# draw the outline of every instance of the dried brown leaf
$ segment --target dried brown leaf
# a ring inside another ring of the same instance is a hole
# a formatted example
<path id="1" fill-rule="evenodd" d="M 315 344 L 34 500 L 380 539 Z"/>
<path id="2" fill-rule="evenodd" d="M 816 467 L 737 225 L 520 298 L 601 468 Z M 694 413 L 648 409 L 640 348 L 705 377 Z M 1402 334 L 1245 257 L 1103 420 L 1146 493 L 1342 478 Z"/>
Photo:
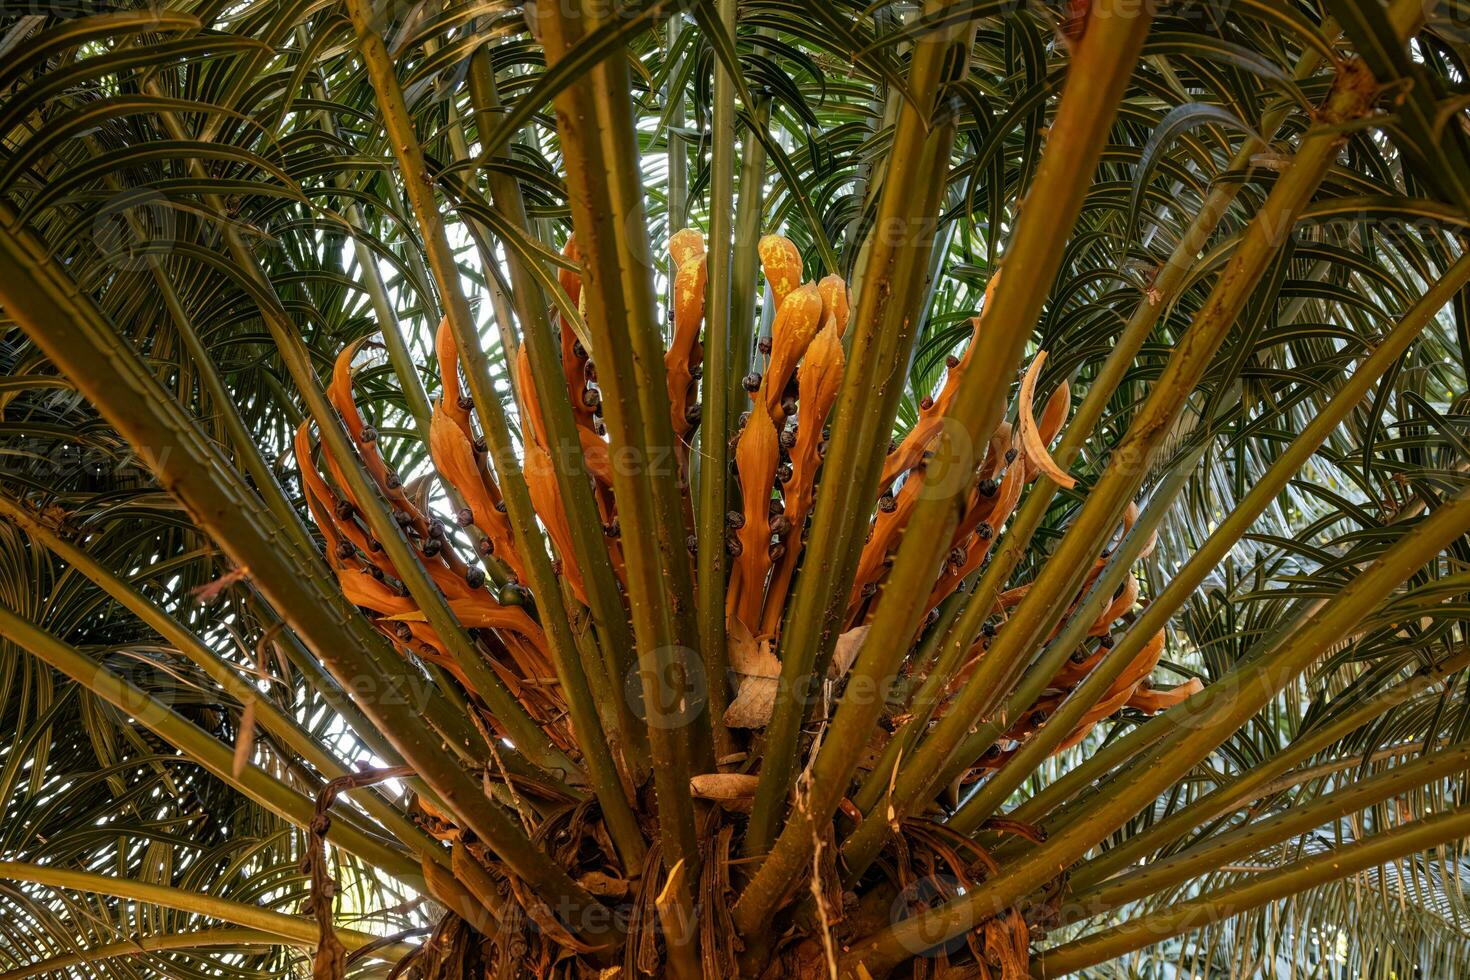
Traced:
<path id="1" fill-rule="evenodd" d="M 772 713 L 781 669 L 779 660 L 775 657 L 771 637 L 755 638 L 738 618 L 730 618 L 727 627 L 730 666 L 736 677 L 737 693 L 726 711 L 724 719 L 727 726 L 735 728 L 759 728 L 768 723 Z"/>
<path id="2" fill-rule="evenodd" d="M 845 675 L 857 658 L 865 642 L 871 625 L 862 625 L 846 631 L 838 637 L 829 668 L 829 677 L 836 679 Z"/>
<path id="3" fill-rule="evenodd" d="M 690 792 L 695 798 L 713 801 L 724 809 L 736 812 L 745 812 L 750 809 L 759 777 L 752 774 L 730 773 L 708 773 L 692 776 L 690 780 Z"/>

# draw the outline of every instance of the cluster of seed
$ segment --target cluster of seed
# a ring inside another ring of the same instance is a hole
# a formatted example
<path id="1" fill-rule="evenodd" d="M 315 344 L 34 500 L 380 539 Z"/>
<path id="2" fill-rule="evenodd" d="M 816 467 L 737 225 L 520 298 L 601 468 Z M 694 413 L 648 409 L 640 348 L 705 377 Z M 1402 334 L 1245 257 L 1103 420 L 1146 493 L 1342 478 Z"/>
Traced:
<path id="1" fill-rule="evenodd" d="M 471 428 L 471 401 L 458 387 L 457 352 L 448 330 L 441 326 L 438 338 L 440 363 L 449 365 L 442 397 L 434 407 L 429 448 L 437 471 L 447 487 L 455 488 L 455 524 L 473 537 L 478 555 L 468 561 L 460 555 L 443 521 L 430 513 L 422 483 L 412 493 L 384 460 L 376 431 L 364 422 L 352 396 L 351 364 L 362 343 L 351 345 L 337 357 L 328 394 L 352 440 L 363 468 L 387 503 L 420 562 L 458 620 L 482 638 L 485 655 L 510 690 L 559 737 L 570 745 L 570 735 L 550 724 L 563 713 L 555 695 L 538 682 L 553 673 L 542 628 L 524 609 L 525 595 L 519 583 L 522 570 L 504 503 L 488 464 L 486 446 Z M 474 688 L 403 582 L 403 576 L 369 528 L 363 508 L 331 453 L 321 454 L 330 483 L 316 465 L 308 422 L 300 425 L 294 440 L 307 505 L 325 541 L 327 556 L 344 593 L 401 652 L 442 668 L 473 693 Z M 503 587 L 490 591 L 484 566 L 492 567 Z"/>
<path id="2" fill-rule="evenodd" d="M 816 283 L 803 283 L 800 252 L 787 238 L 770 234 L 757 247 L 775 307 L 769 336 L 760 339 L 757 350 L 764 367 L 745 376 L 743 387 L 752 404 L 734 441 L 735 469 L 742 508 L 728 514 L 729 541 L 733 564 L 726 599 L 727 613 L 754 635 L 776 633 L 800 553 L 825 441 L 825 426 L 840 387 L 844 366 L 842 340 L 849 318 L 848 289 L 840 277 L 831 275 Z"/>
<path id="3" fill-rule="evenodd" d="M 804 282 L 800 252 L 787 238 L 768 234 L 757 247 L 774 306 L 769 335 L 761 337 L 742 387 L 749 403 L 731 444 L 738 507 L 726 515 L 725 545 L 732 560 L 725 611 L 744 636 L 774 640 L 800 562 L 826 445 L 828 423 L 846 368 L 842 341 L 850 316 L 848 285 L 837 275 Z M 364 423 L 352 397 L 351 363 L 361 344 L 340 353 L 328 392 L 355 443 L 358 455 L 457 618 L 479 636 L 497 673 L 537 718 L 559 719 L 545 636 L 524 607 L 524 567 L 484 441 L 475 434 L 472 403 L 459 380 L 459 350 L 445 323 L 435 337 L 443 392 L 433 408 L 429 449 L 438 476 L 456 504 L 455 524 L 474 546 L 474 559 L 461 559 L 443 523 L 427 512 L 426 492 L 410 493 L 384 461 L 375 431 Z M 1027 484 L 1043 475 L 1068 488 L 1075 482 L 1048 454 L 1070 411 L 1069 387 L 1060 384 L 1036 418 L 1033 403 L 1044 350 L 1025 373 L 1010 422 L 1001 421 L 993 432 L 964 434 L 983 450 L 927 604 L 931 623 L 939 604 L 982 567 Z M 469 685 L 361 517 L 361 508 L 330 454 L 323 454 L 331 485 L 316 467 L 308 427 L 303 423 L 295 442 L 309 508 L 321 530 L 342 589 L 404 653 L 438 665 Z M 903 534 L 923 491 L 932 452 L 967 373 L 984 316 L 972 320 L 972 341 L 963 356 L 950 356 L 940 392 L 922 399 L 917 422 L 901 440 L 888 446 L 872 518 L 847 604 L 846 625 L 854 629 L 870 621 Z M 672 329 L 663 367 L 682 489 L 687 497 L 690 454 L 700 415 L 707 267 L 705 241 L 697 231 L 683 230 L 668 242 L 673 293 Z M 579 442 L 604 529 L 608 560 L 620 584 L 624 579 L 623 552 L 596 367 L 569 324 L 561 323 L 560 362 Z M 587 586 L 576 559 L 536 384 L 524 345 L 515 356 L 514 380 L 521 411 L 522 473 L 568 589 L 585 603 Z M 1045 722 L 1068 691 L 1090 674 L 1111 644 L 1108 632 L 1138 601 L 1137 585 L 1131 578 L 1092 626 L 1088 647 L 1078 650 L 1041 699 L 1006 734 L 1014 746 Z M 1164 646 L 1162 634 L 1147 645 L 1065 744 L 1080 741 L 1097 721 L 1124 706 L 1156 712 L 1193 690 L 1153 691 L 1147 681 Z M 1028 586 L 1004 593 L 954 683 L 964 681 Z M 581 276 L 566 267 L 559 282 L 574 306 L 583 304 Z M 562 252 L 573 268 L 581 259 L 574 239 Z M 1075 601 L 1079 603 L 1105 563 L 1100 559 Z M 983 760 L 979 772 L 1004 760 L 1004 749 Z"/>

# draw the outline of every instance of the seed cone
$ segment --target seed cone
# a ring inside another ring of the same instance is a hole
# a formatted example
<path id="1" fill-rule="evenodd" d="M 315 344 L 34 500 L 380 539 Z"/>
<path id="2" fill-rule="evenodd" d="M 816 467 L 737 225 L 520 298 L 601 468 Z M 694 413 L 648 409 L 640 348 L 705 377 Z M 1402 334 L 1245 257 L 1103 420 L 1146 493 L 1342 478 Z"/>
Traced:
<path id="1" fill-rule="evenodd" d="M 772 715 L 786 605 L 801 574 L 808 525 L 820 486 L 827 427 L 846 373 L 842 339 L 850 316 L 847 285 L 836 275 L 803 284 L 801 255 L 789 239 L 768 234 L 757 246 L 775 308 L 765 363 L 742 364 L 750 407 L 732 441 L 732 508 L 711 541 L 691 535 L 691 548 L 722 547 L 731 555 L 724 598 L 736 692 L 724 720 L 738 731 L 763 728 Z M 527 608 L 526 565 L 507 517 L 496 474 L 477 434 L 477 410 L 464 395 L 454 338 L 443 324 L 435 339 L 442 389 L 432 408 L 428 448 L 434 476 L 454 501 L 448 521 L 434 516 L 431 493 L 411 492 L 387 464 L 381 439 L 362 418 L 352 397 L 352 364 L 368 347 L 361 340 L 338 354 L 328 392 L 352 439 L 363 469 L 394 513 L 426 572 L 499 680 L 559 747 L 576 756 L 582 734 L 567 729 L 565 692 L 545 681 L 554 675 L 543 626 Z M 622 536 L 613 476 L 619 456 L 603 432 L 595 358 L 563 317 L 556 315 L 564 392 L 539 391 L 524 344 L 512 364 L 521 440 L 520 459 L 500 478 L 524 480 L 576 621 L 584 623 L 591 600 L 557 473 L 556 447 L 567 445 L 548 428 L 547 397 L 568 399 L 575 438 L 600 520 L 591 560 L 609 563 L 627 617 L 623 548 L 642 546 Z M 928 622 L 936 622 L 940 606 L 977 573 L 1003 534 L 1028 485 L 1043 475 L 1068 489 L 1077 484 L 1051 457 L 1047 448 L 1064 427 L 1070 406 L 1068 385 L 1058 383 L 1037 419 L 1033 404 L 1047 355 L 1039 351 L 1015 391 L 1014 426 L 1002 420 L 993 431 L 956 434 L 982 447 L 961 500 L 963 509 L 927 598 Z M 300 426 L 294 443 L 305 496 L 344 594 L 365 612 L 404 657 L 443 669 L 473 697 L 478 694 L 359 517 L 364 502 L 353 498 L 336 461 L 324 454 L 325 474 L 317 467 L 308 423 Z M 831 674 L 839 678 L 857 654 L 912 516 L 924 495 L 929 457 L 952 420 L 946 415 L 966 377 L 972 346 L 951 359 L 940 389 L 921 400 L 915 423 L 885 455 L 867 538 L 859 556 Z M 707 271 L 703 238 L 687 228 L 669 241 L 674 300 L 668 345 L 661 364 L 675 441 L 673 478 L 692 516 L 702 397 L 708 385 L 725 382 L 702 374 Z M 1019 714 L 997 746 L 958 776 L 961 784 L 1003 765 L 1103 660 L 1105 638 L 1139 601 L 1138 583 L 1130 576 L 1088 626 L 1087 637 L 1031 707 Z M 1197 690 L 1197 681 L 1163 692 L 1147 682 L 1163 650 L 1162 633 L 1145 646 L 1063 741 L 1057 752 L 1082 740 L 1099 720 L 1124 707 L 1144 712 L 1162 711 Z M 984 950 L 1004 971 L 1026 963 L 1026 924 L 1009 913 L 984 926 Z M 1029 586 L 1023 584 L 997 595 L 993 614 L 949 682 L 960 685 L 982 659 Z M 741 813 L 744 797 L 708 773 L 700 791 L 730 813 Z M 574 269 L 560 269 L 559 281 L 572 304 L 582 304 L 581 279 Z M 624 764 L 621 772 L 631 799 L 639 799 L 647 769 Z M 904 847 L 935 848 L 940 842 L 905 824 Z M 1100 558 L 1072 602 L 1071 616 L 1107 563 Z M 435 834 L 458 835 L 447 816 L 434 816 Z M 570 239 L 562 253 L 574 265 L 580 254 Z M 625 679 L 606 676 L 600 683 L 620 690 Z M 1123 520 L 1123 534 L 1138 517 L 1132 506 Z M 498 733 L 497 719 L 481 712 L 482 723 Z M 875 734 L 875 753 L 888 737 L 886 728 Z"/>

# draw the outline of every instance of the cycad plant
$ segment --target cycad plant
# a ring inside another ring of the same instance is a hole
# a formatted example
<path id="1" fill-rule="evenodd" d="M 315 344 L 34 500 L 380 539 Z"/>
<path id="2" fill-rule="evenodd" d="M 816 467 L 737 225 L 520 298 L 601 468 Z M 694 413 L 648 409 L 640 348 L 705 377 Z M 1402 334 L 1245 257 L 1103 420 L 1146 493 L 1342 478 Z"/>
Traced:
<path id="1" fill-rule="evenodd" d="M 1470 139 L 1465 6 L 1459 0 L 1201 4 L 730 0 L 98 5 L 57 0 L 0 18 L 0 662 L 5 740 L 0 756 L 0 977 L 712 977 L 1463 976 L 1470 961 L 1467 640 Z"/>

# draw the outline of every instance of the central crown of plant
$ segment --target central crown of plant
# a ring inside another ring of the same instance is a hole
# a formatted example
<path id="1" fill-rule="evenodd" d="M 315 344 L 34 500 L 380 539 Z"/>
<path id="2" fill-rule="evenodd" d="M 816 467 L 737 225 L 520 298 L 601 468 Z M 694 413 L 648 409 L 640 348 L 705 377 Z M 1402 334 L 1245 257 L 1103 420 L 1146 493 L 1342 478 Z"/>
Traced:
<path id="1" fill-rule="evenodd" d="M 761 730 L 770 720 L 782 666 L 775 651 L 795 579 L 800 573 L 833 408 L 843 379 L 850 290 L 839 275 L 803 283 L 801 256 L 789 239 L 769 234 L 757 246 L 775 312 L 740 383 L 746 406 L 731 444 L 739 505 L 724 518 L 730 569 L 725 596 L 732 694 L 721 721 L 752 749 L 721 760 L 723 772 L 695 775 L 693 791 L 733 815 L 749 808 Z M 428 478 L 403 481 L 386 462 L 378 433 L 363 420 L 352 395 L 352 366 L 362 342 L 338 355 L 329 391 L 364 465 L 433 581 L 498 678 L 559 749 L 575 759 L 585 739 L 604 739 L 604 732 L 575 732 L 525 580 L 525 567 L 485 442 L 477 433 L 475 407 L 461 385 L 458 348 L 446 323 L 435 337 L 443 391 L 433 408 L 429 451 L 437 477 L 452 502 L 454 530 L 431 509 Z M 306 498 L 345 596 L 365 611 L 405 658 L 446 670 L 470 695 L 478 724 L 514 742 L 402 583 L 402 576 L 360 516 L 361 506 L 328 453 L 323 474 L 314 461 L 308 422 L 295 436 Z M 990 432 L 936 584 L 927 600 L 926 629 L 938 619 L 946 599 L 974 579 L 1029 482 L 1042 474 L 1069 488 L 1075 483 L 1048 455 L 1070 409 L 1069 387 L 1060 383 L 1037 416 L 1033 400 L 1046 353 L 1041 351 L 1025 373 L 1015 397 L 1013 419 Z M 925 491 L 927 462 L 947 425 L 946 410 L 965 380 L 970 354 L 947 357 L 947 373 L 936 395 L 921 399 L 917 421 L 900 440 L 873 450 L 884 455 L 880 485 L 825 689 L 835 692 L 861 647 L 907 521 Z M 706 302 L 706 246 L 699 232 L 684 229 L 669 241 L 673 287 L 672 333 L 663 364 L 674 434 L 674 472 L 692 526 L 691 479 L 698 481 L 700 384 L 722 382 L 704 375 L 701 338 Z M 568 319 L 559 315 L 561 376 L 568 390 L 585 472 L 593 484 L 609 564 L 620 585 L 626 585 L 625 550 L 640 544 L 621 538 L 614 478 L 615 454 L 605 435 L 596 366 Z M 584 605 L 589 602 L 585 572 L 578 564 L 555 468 L 558 464 L 525 346 L 514 355 L 513 390 L 521 411 L 521 468 L 566 592 Z M 996 768 L 1029 737 L 1112 646 L 1110 631 L 1140 597 L 1130 575 L 1045 694 L 1012 722 L 1002 742 L 954 780 L 956 788 Z M 1163 632 L 1154 637 L 1055 751 L 1075 746 L 1102 719 L 1125 707 L 1155 713 L 1198 691 L 1198 680 L 1169 691 L 1152 690 L 1148 679 L 1163 649 Z M 594 857 L 572 845 L 561 852 L 570 869 L 622 896 L 643 869 L 620 867 L 604 841 Z M 1028 586 L 1000 593 L 978 641 L 947 674 L 947 691 L 958 687 L 983 657 Z M 974 859 L 962 859 L 914 820 L 905 848 L 935 868 L 944 863 L 959 883 L 975 872 Z M 1016 914 L 985 931 L 993 956 L 1025 963 L 1028 925 Z M 644 822 L 658 819 L 652 794 L 640 789 L 648 773 L 614 745 Z M 936 667 L 921 630 L 904 661 L 904 684 L 919 684 Z M 458 841 L 465 836 L 447 815 L 420 800 L 420 815 L 437 836 Z M 556 790 L 502 770 L 510 793 L 557 798 Z M 895 709 L 876 732 L 870 750 L 879 759 L 902 718 Z M 559 279 L 572 305 L 581 301 L 581 278 L 568 267 Z M 1103 553 L 1074 601 L 1075 607 L 1107 563 Z M 483 864 L 506 875 L 487 850 L 476 847 Z M 575 240 L 563 250 L 569 266 L 578 264 Z M 1130 506 L 1121 534 L 1138 515 Z M 579 832 L 597 835 L 578 817 Z"/>

